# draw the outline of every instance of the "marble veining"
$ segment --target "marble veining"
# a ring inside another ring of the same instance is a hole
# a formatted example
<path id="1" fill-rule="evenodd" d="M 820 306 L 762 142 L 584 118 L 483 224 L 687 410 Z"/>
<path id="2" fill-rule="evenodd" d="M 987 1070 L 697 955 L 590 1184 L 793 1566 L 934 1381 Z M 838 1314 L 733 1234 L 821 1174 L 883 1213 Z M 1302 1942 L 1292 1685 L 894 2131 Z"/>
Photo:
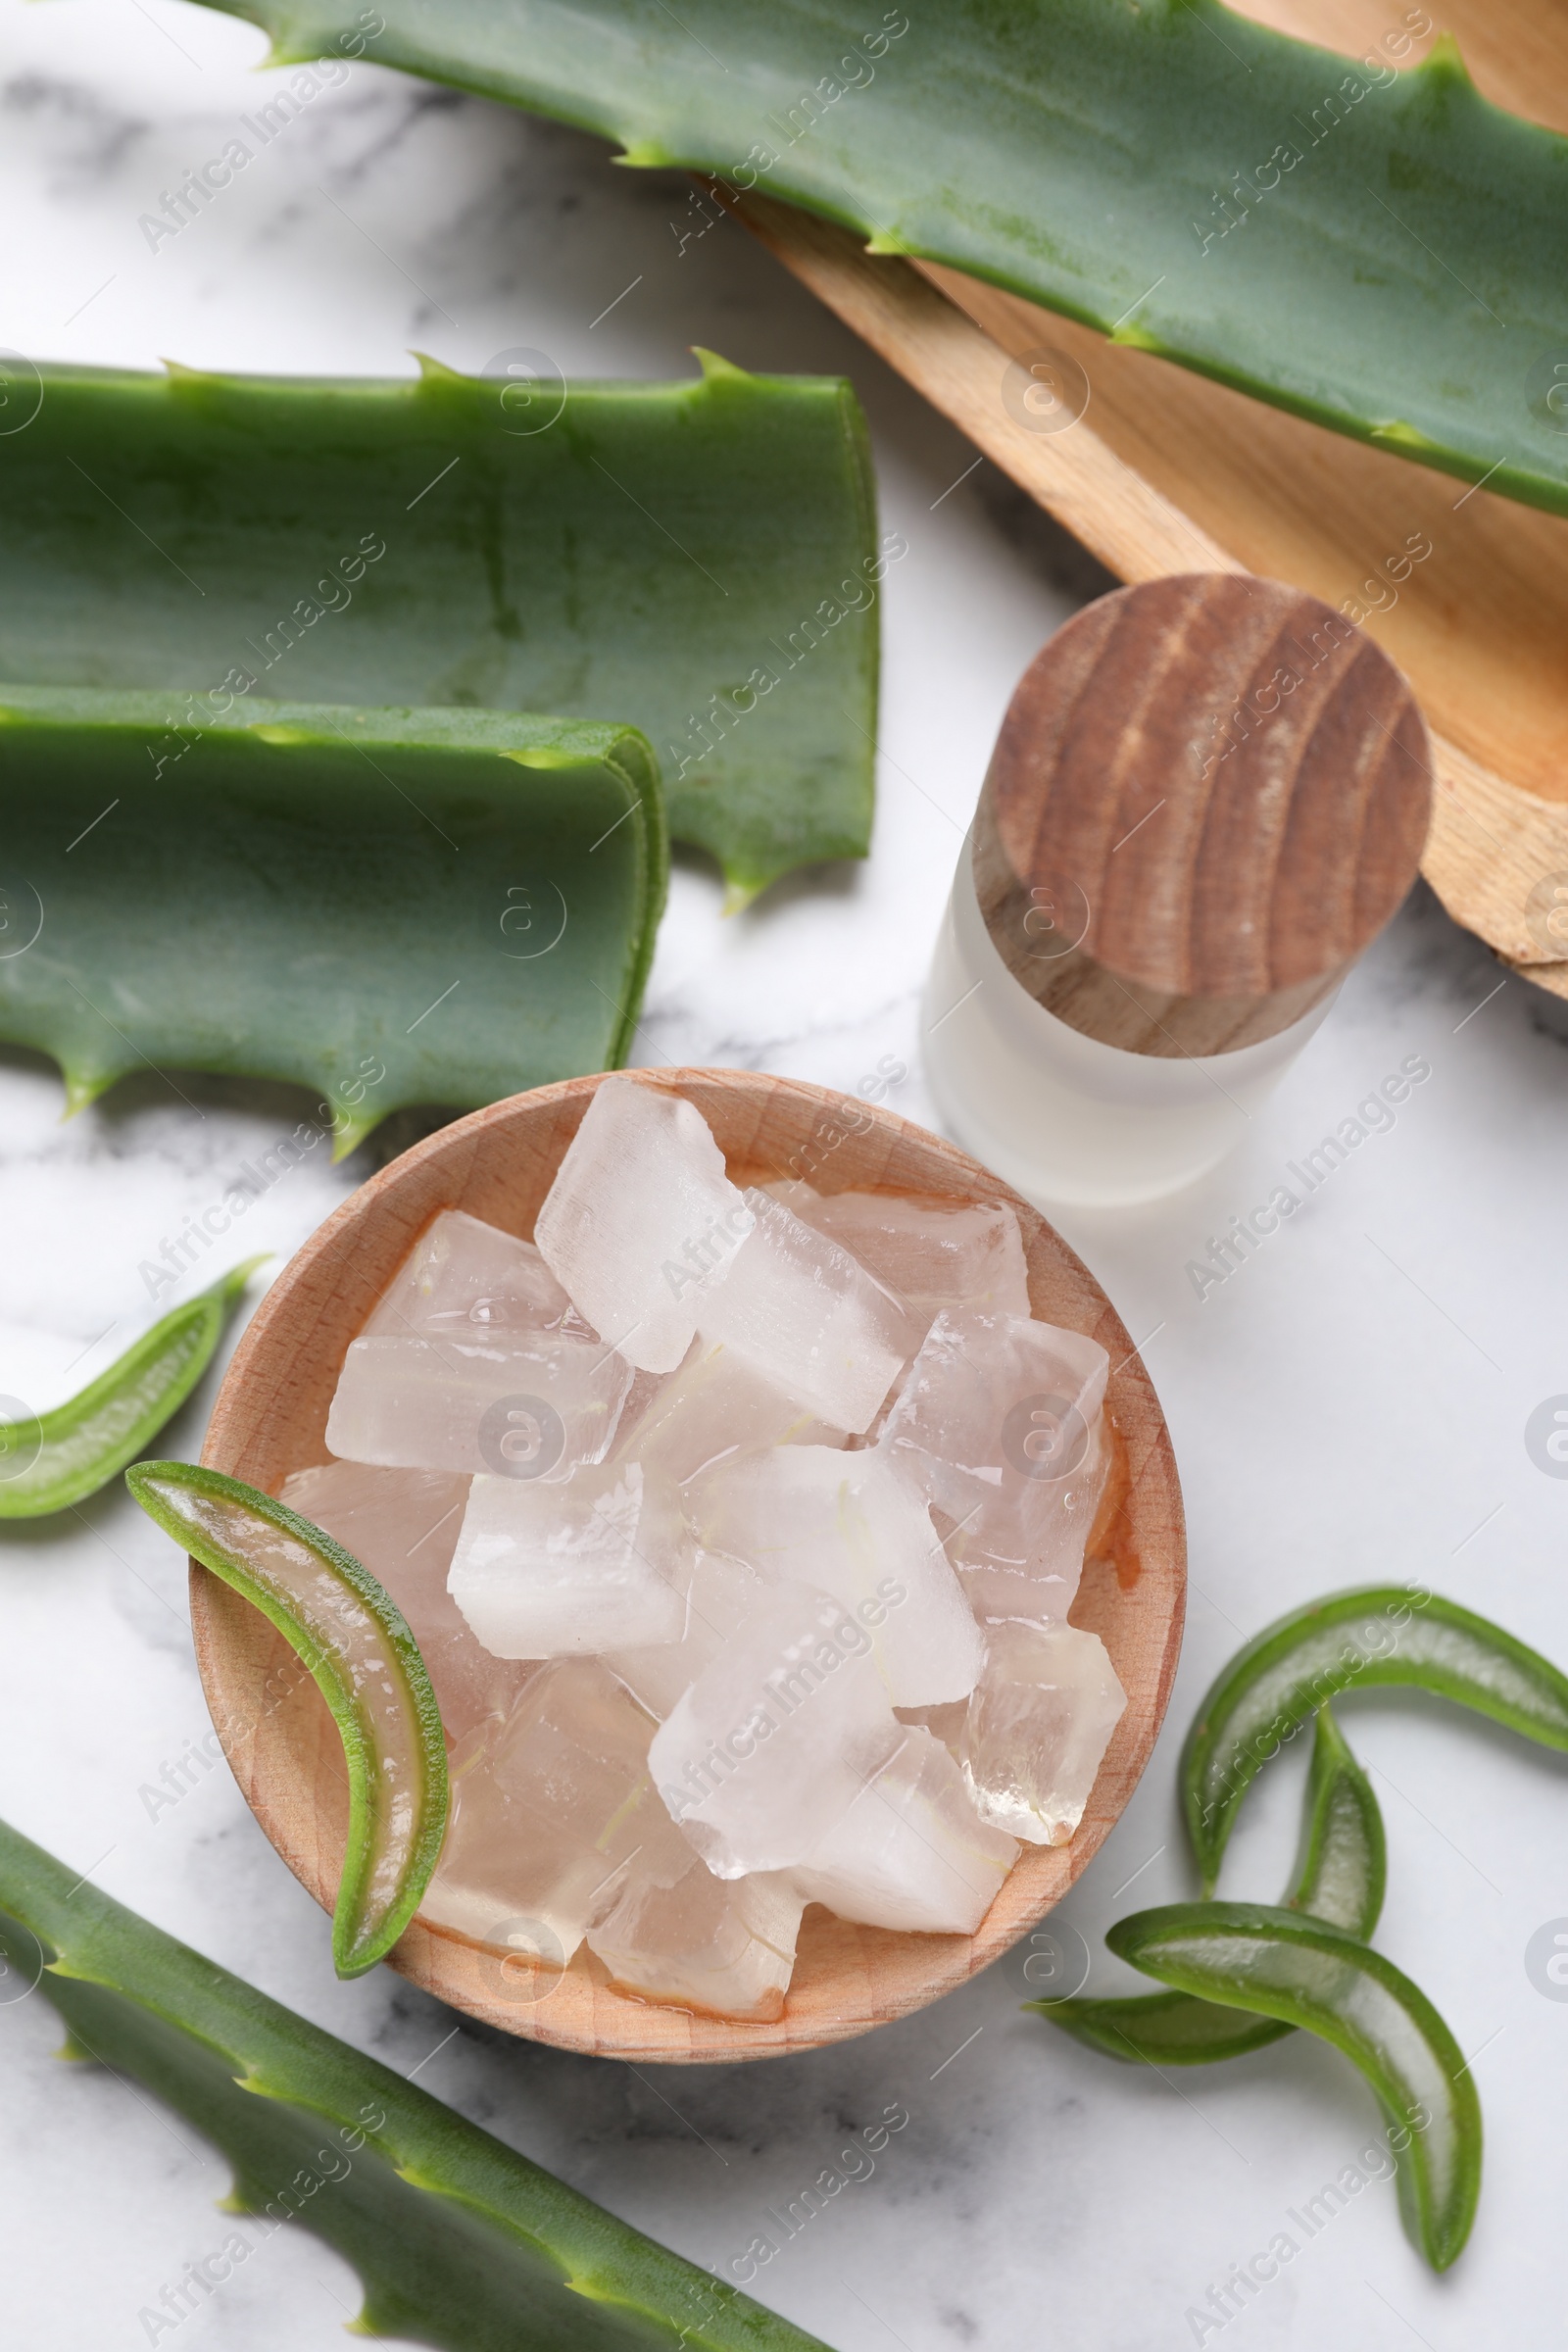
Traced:
<path id="1" fill-rule="evenodd" d="M 1192 2314 L 1371 2141 L 1378 2120 L 1357 2078 L 1302 2037 L 1180 2082 L 1116 2067 L 1063 2042 L 1019 2004 L 1063 1977 L 1118 1984 L 1099 1935 L 1128 1909 L 1192 1891 L 1171 1792 L 1179 1740 L 1208 1677 L 1247 1634 L 1313 1592 L 1369 1578 L 1422 1578 L 1568 1659 L 1567 1490 L 1525 1450 L 1527 1416 L 1568 1385 L 1568 1263 L 1559 1240 L 1568 1123 L 1566 1024 L 1417 892 L 1224 1167 L 1155 1210 L 1062 1220 L 1144 1346 L 1173 1428 L 1190 1516 L 1193 1585 L 1188 1640 L 1168 1727 L 1125 1820 L 1051 1930 L 931 2011 L 844 2047 L 750 2069 L 636 2070 L 512 2041 L 455 2018 L 385 1972 L 346 1986 L 331 1978 L 326 1923 L 275 1859 L 214 1754 L 173 1548 L 119 1495 L 0 1538 L 0 1811 L 99 1883 L 847 2352 L 1087 2343 L 1103 2352 L 1208 2343 L 1371 2352 L 1413 2331 L 1436 2351 L 1535 2338 L 1549 2296 L 1565 2162 L 1554 2111 L 1568 2014 L 1526 1976 L 1526 1942 L 1560 1911 L 1561 1763 L 1418 1702 L 1351 1701 L 1343 1720 L 1385 1803 L 1393 1865 L 1381 1945 L 1424 1984 L 1476 2062 L 1490 2142 L 1481 2223 L 1456 2275 L 1434 2282 L 1402 2239 L 1388 2182 L 1367 2184 L 1220 2327 Z M 699 229 L 681 177 L 614 171 L 597 140 L 352 62 L 178 234 L 149 240 L 141 217 L 270 99 L 254 28 L 170 0 L 0 0 L 0 181 L 7 226 L 6 342 L 37 359 L 396 373 L 416 347 L 465 368 L 524 343 L 579 373 L 683 373 L 699 341 L 750 366 L 848 371 L 873 419 L 885 521 L 910 548 L 888 577 L 880 810 L 871 859 L 793 878 L 735 919 L 700 861 L 678 860 L 636 1058 L 769 1068 L 872 1096 L 923 1122 L 919 991 L 956 857 L 1006 697 L 1038 644 L 1101 582 L 1095 568 L 730 223 Z M 0 1050 L 0 1391 L 41 1405 L 74 1390 L 176 1293 L 148 1279 L 172 1236 L 312 1109 L 298 1092 L 144 1073 L 64 1127 L 58 1074 L 38 1056 Z M 0 2015 L 8 2129 L 0 2154 L 16 2337 L 74 2352 L 171 2340 L 140 2315 L 228 2232 L 217 2156 L 107 2075 L 56 2067 L 53 2013 L 25 1999 Z M 353 2275 L 313 2239 L 280 2232 L 173 2330 L 180 2346 L 326 2352 L 358 2306 Z M 1239 1274 L 1205 1288 L 1188 1272 L 1215 1236 L 1407 1054 L 1428 1058 L 1433 1076 Z M 404 1121 L 337 1170 L 317 1148 L 255 1200 L 235 1250 L 289 1252 L 412 1127 Z M 1223 1889 L 1273 1898 L 1290 1869 L 1302 1758 L 1265 1774 L 1235 1839 Z M 195 1451 L 218 1370 L 168 1434 L 171 1452 Z"/>

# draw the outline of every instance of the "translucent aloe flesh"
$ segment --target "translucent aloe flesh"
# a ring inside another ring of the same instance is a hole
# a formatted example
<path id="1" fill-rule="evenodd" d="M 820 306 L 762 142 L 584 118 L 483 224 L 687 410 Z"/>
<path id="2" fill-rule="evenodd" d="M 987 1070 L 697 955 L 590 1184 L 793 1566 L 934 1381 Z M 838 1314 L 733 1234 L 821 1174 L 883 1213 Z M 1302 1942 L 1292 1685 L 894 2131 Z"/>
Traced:
<path id="1" fill-rule="evenodd" d="M 1462 2249 L 1474 2220 L 1481 2179 L 1482 2122 L 1474 2078 L 1446 2025 L 1424 1994 L 1394 1964 L 1347 1932 L 1284 1908 L 1207 1901 L 1150 1910 L 1116 1924 L 1105 1939 L 1117 1956 L 1184 1991 L 1279 2019 L 1329 2040 L 1355 2064 L 1380 2101 L 1398 2159 L 1398 2196 L 1407 2232 L 1435 2270 L 1446 2269 Z"/>
<path id="2" fill-rule="evenodd" d="M 1382 1911 L 1387 1872 L 1385 1832 L 1375 1792 L 1325 1704 L 1318 1711 L 1296 1883 L 1287 1905 L 1364 1940 L 1370 1937 Z M 1296 2029 L 1285 2019 L 1250 2014 L 1177 1989 L 1144 1996 L 1086 1998 L 1029 2004 L 1072 2037 L 1114 2058 L 1162 2066 L 1206 2064 L 1261 2048 Z"/>
<path id="3" fill-rule="evenodd" d="M 350 1803 L 347 1843 L 333 1920 L 333 1962 L 342 1977 L 362 1975 L 389 1951 L 413 1917 L 439 1857 L 448 1812 L 448 1776 L 441 1717 L 421 1654 L 403 1615 L 371 1573 L 323 1531 L 262 1492 L 205 1466 L 168 1460 L 138 1464 L 125 1475 L 132 1495 L 155 1521 L 195 1558 L 264 1613 L 282 1632 L 318 1683 L 342 1739 Z"/>
<path id="4" fill-rule="evenodd" d="M 173 692 L 172 720 L 189 724 L 225 696 L 352 706 L 452 706 L 614 722 L 649 736 L 665 779 L 672 834 L 714 855 L 741 896 L 801 862 L 864 854 L 870 827 L 879 613 L 873 485 L 864 421 L 851 388 L 839 379 L 752 376 L 707 354 L 702 373 L 683 383 L 575 383 L 461 376 L 430 362 L 410 381 L 253 378 L 44 368 L 31 419 L 0 438 L 0 702 L 7 683 Z"/>
<path id="5" fill-rule="evenodd" d="M 170 1311 L 75 1396 L 36 1417 L 0 1422 L 0 1520 L 39 1517 L 64 1510 L 103 1489 L 163 1429 L 190 1394 L 212 1358 L 226 1322 L 250 1276 L 265 1259 L 253 1256 L 202 1294 Z"/>
<path id="6" fill-rule="evenodd" d="M 256 2217 L 251 2234 L 292 2222 L 326 2241 L 357 2269 L 366 2294 L 359 2329 L 465 2352 L 827 2352 L 823 2344 L 626 2225 L 385 2067 L 336 2040 L 95 1889 L 14 1830 L 0 1823 L 0 1945 L 11 1968 L 54 2003 L 70 2029 L 66 2055 L 98 2058 L 165 2101 L 220 2149 L 234 2172 L 230 2211 Z M 71 2092 L 63 2086 L 56 2119 L 68 2128 Z"/>
<path id="7" fill-rule="evenodd" d="M 1446 40 L 1416 70 L 1395 71 L 1413 45 L 1396 11 L 1364 59 L 1349 60 L 1258 26 L 1211 0 L 956 0 L 936 10 L 856 10 L 805 0 L 379 0 L 373 38 L 352 0 L 209 0 L 267 28 L 281 62 L 354 41 L 367 57 L 565 119 L 619 142 L 633 165 L 685 165 L 809 208 L 864 232 L 875 249 L 948 263 L 1328 426 L 1556 512 L 1568 512 L 1568 278 L 1564 266 L 1568 141 L 1484 102 Z"/>
<path id="8" fill-rule="evenodd" d="M 52 1054 L 65 1068 L 70 1106 L 80 1106 L 130 1070 L 207 1070 L 309 1085 L 341 1157 L 394 1108 L 416 1102 L 469 1108 L 550 1081 L 620 1063 L 630 1045 L 664 896 L 667 855 L 657 766 L 646 740 L 632 729 L 473 710 L 368 710 L 266 703 L 250 695 L 191 710 L 174 696 L 0 686 L 1 879 L 35 938 L 0 962 L 0 1037 Z"/>
<path id="9" fill-rule="evenodd" d="M 1547 1747 L 1568 1751 L 1568 1680 L 1548 1660 L 1495 1625 L 1451 1601 L 1413 1587 L 1352 1589 L 1291 1613 L 1267 1628 L 1229 1661 L 1205 1695 L 1184 1746 L 1180 1776 L 1188 1830 L 1207 1891 L 1212 1888 L 1236 1814 L 1253 1778 L 1296 1729 L 1337 1692 L 1379 1687 L 1416 1687 L 1464 1705 Z"/>

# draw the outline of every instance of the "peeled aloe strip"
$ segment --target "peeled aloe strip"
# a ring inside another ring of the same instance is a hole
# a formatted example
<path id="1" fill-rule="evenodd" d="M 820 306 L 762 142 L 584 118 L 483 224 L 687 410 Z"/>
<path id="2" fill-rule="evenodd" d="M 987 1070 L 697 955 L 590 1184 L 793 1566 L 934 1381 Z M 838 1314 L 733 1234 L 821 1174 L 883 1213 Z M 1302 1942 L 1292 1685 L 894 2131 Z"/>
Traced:
<path id="1" fill-rule="evenodd" d="M 261 1491 L 201 1465 L 153 1461 L 127 1471 L 127 1485 L 141 1507 L 197 1560 L 263 1612 L 284 1635 L 315 1678 L 341 1735 L 350 1791 L 350 1828 L 332 1926 L 333 1962 L 340 1977 L 362 1975 L 385 1955 L 411 1921 L 439 1857 L 449 1808 L 446 1751 L 439 1710 L 418 1646 L 403 1616 L 379 1583 L 326 1533 Z"/>
<path id="2" fill-rule="evenodd" d="M 75 1396 L 36 1417 L 0 1422 L 0 1519 L 35 1518 L 63 1510 L 101 1490 L 127 1465 L 179 1409 L 208 1366 L 229 1315 L 251 1274 L 265 1261 L 265 1253 L 243 1262 L 207 1291 L 172 1310 Z"/>
<path id="3" fill-rule="evenodd" d="M 842 379 L 751 375 L 707 353 L 693 381 L 567 383 L 541 354 L 522 355 L 540 377 L 465 377 L 431 361 L 411 380 L 228 377 L 172 368 L 166 375 L 43 366 L 30 420 L 0 437 L 0 702 L 7 683 L 171 692 L 176 729 L 248 695 L 304 703 L 545 712 L 638 728 L 651 739 L 666 783 L 672 835 L 715 856 L 741 898 L 802 862 L 865 854 L 872 810 L 880 576 L 869 441 L 858 400 Z"/>
<path id="4" fill-rule="evenodd" d="M 873 252 L 911 254 L 954 266 L 1325 425 L 1552 511 L 1568 513 L 1568 436 L 1560 429 L 1568 315 L 1560 224 L 1568 141 L 1492 106 L 1475 91 L 1450 40 L 1401 74 L 1418 11 L 1392 17 L 1365 57 L 1354 61 L 1264 28 L 1212 0 L 1057 0 L 1027 8 L 987 0 L 875 14 L 795 0 L 590 0 L 566 10 L 548 0 L 379 0 L 374 36 L 351 0 L 207 0 L 265 27 L 280 64 L 340 48 L 565 120 L 619 141 L 630 165 L 684 165 L 814 210 L 865 232 Z"/>
<path id="5" fill-rule="evenodd" d="M 1401 2211 L 1409 2236 L 1435 2269 L 1446 2269 L 1460 2252 L 1471 2229 L 1481 2185 L 1482 2123 L 1475 2082 L 1450 2032 L 1426 1996 L 1391 1961 L 1343 1930 L 1280 1907 L 1206 1901 L 1149 1910 L 1116 1924 L 1107 1934 L 1106 1944 L 1117 1956 L 1183 1991 L 1281 2020 L 1332 2042 L 1358 2067 L 1385 2110 L 1396 2155 Z"/>
<path id="6" fill-rule="evenodd" d="M 1327 1704 L 1318 1709 L 1296 1884 L 1287 1905 L 1363 1939 L 1370 1938 L 1381 1912 L 1386 1885 L 1386 1842 L 1380 1808 L 1370 1782 L 1348 1747 Z M 1113 2057 L 1162 2066 L 1210 2063 L 1260 2048 L 1294 2030 L 1287 2021 L 1248 2014 L 1176 1989 L 1146 1996 L 1073 1999 L 1030 2004 L 1071 2036 Z"/>
<path id="7" fill-rule="evenodd" d="M 241 2246 L 290 2219 L 330 2245 L 358 2270 L 366 2294 L 359 2331 L 415 2340 L 458 2352 L 647 2352 L 656 2345 L 695 2352 L 828 2352 L 820 2342 L 632 2229 L 392 2071 L 344 2044 L 101 1893 L 8 1826 L 0 1823 L 0 1944 L 24 1983 L 34 1977 L 71 2031 L 66 2055 L 99 2058 L 160 2097 L 220 2147 L 233 2169 L 232 2214 L 256 2217 Z"/>
<path id="8" fill-rule="evenodd" d="M 1410 1685 L 1448 1698 L 1553 1749 L 1568 1750 L 1568 1680 L 1548 1660 L 1487 1620 L 1450 1601 L 1414 1587 L 1349 1590 L 1281 1618 L 1236 1654 L 1207 1691 L 1185 1743 L 1180 1768 L 1186 1820 L 1206 1891 L 1213 1887 L 1234 1818 L 1251 1781 L 1280 1744 L 1328 1698 L 1348 1690 Z"/>
<path id="9" fill-rule="evenodd" d="M 0 1036 L 54 1054 L 66 1070 L 68 1106 L 79 1108 L 131 1069 L 203 1070 L 295 1082 L 317 1090 L 340 1158 L 398 1106 L 436 1103 L 466 1109 L 626 1058 L 667 886 L 667 853 L 657 762 L 635 729 L 491 711 L 286 705 L 229 693 L 216 698 L 0 686 L 0 865 L 26 880 L 42 916 L 36 941 L 0 962 Z"/>

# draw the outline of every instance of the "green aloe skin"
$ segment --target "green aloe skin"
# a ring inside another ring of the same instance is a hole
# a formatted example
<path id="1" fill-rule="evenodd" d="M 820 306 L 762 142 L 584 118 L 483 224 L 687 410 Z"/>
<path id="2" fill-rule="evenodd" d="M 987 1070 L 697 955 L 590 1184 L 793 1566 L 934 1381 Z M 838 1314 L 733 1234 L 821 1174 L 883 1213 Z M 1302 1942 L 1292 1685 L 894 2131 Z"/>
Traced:
<path id="1" fill-rule="evenodd" d="M 1259 1769 L 1314 1714 L 1316 1733 L 1297 1887 L 1286 1907 L 1205 1900 L 1143 1912 L 1107 1930 L 1106 1947 L 1169 1987 L 1150 1998 L 1031 2003 L 1075 2038 L 1111 2055 L 1160 2066 L 1198 2064 L 1257 2048 L 1296 2028 L 1335 2044 L 1361 2070 L 1390 2121 L 1406 2232 L 1436 2270 L 1448 2268 L 1466 2243 L 1479 2199 L 1483 2128 L 1474 2079 L 1450 2032 L 1422 1991 L 1366 1942 L 1380 1916 L 1386 1878 L 1386 1842 L 1376 1796 L 1340 1735 L 1327 1700 L 1359 1688 L 1412 1687 L 1451 1699 L 1553 1750 L 1568 1751 L 1568 1677 L 1502 1628 L 1416 1585 L 1352 1589 L 1290 1613 L 1244 1645 L 1205 1693 L 1184 1747 L 1180 1778 L 1189 1833 L 1210 1895 L 1237 1811 Z"/>
<path id="2" fill-rule="evenodd" d="M 357 2330 L 471 2352 L 828 2352 L 818 2340 L 643 2235 L 374 2060 L 363 2056 L 110 1899 L 9 1827 L 0 1823 L 0 1949 L 10 1969 L 37 1984 L 68 2025 L 67 2057 L 101 2060 L 171 2106 L 222 2151 L 234 2174 L 227 2210 L 265 2231 L 291 2222 L 327 2242 L 358 2270 L 366 2295 Z"/>
<path id="3" fill-rule="evenodd" d="M 626 1058 L 666 891 L 667 850 L 657 761 L 634 729 L 471 710 L 363 710 L 205 697 L 0 686 L 0 780 L 7 876 L 25 878 L 39 930 L 31 945 L 0 961 L 0 1037 L 50 1053 L 63 1064 L 73 1110 L 135 1068 L 192 1069 L 297 1082 L 320 1093 L 339 1159 L 398 1106 L 436 1103 L 466 1108 Z"/>
<path id="4" fill-rule="evenodd" d="M 1205 1694 L 1184 1746 L 1181 1773 L 1185 1814 L 1206 1892 L 1212 1891 L 1233 1822 L 1251 1781 L 1280 1745 L 1333 1694 L 1352 1690 L 1413 1686 L 1470 1708 L 1543 1745 L 1568 1752 L 1568 1680 L 1549 1661 L 1494 1624 L 1451 1601 L 1414 1587 L 1372 1587 L 1338 1593 L 1279 1619 L 1234 1656 Z"/>
<path id="5" fill-rule="evenodd" d="M 440 1855 L 450 1797 L 441 1715 L 417 1642 L 401 1612 L 375 1578 L 324 1531 L 259 1490 L 203 1465 L 167 1461 L 140 1463 L 125 1473 L 131 1496 L 167 1534 L 277 1626 L 318 1684 L 342 1739 L 350 1800 L 346 1850 L 334 1911 L 332 1957 L 339 1977 L 363 1975 L 389 1952 L 414 1916 Z"/>
<path id="6" fill-rule="evenodd" d="M 39 1517 L 67 1509 L 101 1490 L 162 1430 L 188 1396 L 211 1360 L 229 1316 L 264 1255 L 245 1261 L 205 1292 L 169 1312 L 76 1396 L 33 1419 L 0 1423 L 0 1520 Z"/>
<path id="7" fill-rule="evenodd" d="M 1107 1932 L 1106 1946 L 1116 1955 L 1185 1993 L 1262 2015 L 1314 2034 L 1340 2049 L 1359 2070 L 1379 2100 L 1396 2156 L 1400 2208 L 1408 2235 L 1435 2270 L 1445 2270 L 1458 2257 L 1473 2225 L 1481 2180 L 1482 2122 L 1475 2081 L 1452 2034 L 1426 1996 L 1388 1960 L 1351 1934 L 1289 1909 L 1230 1902 L 1200 1902 L 1151 1909 L 1118 1923 Z"/>
<path id="8" fill-rule="evenodd" d="M 0 703 L 10 684 L 167 694 L 172 729 L 262 698 L 297 704 L 542 712 L 641 730 L 663 771 L 672 836 L 716 858 L 740 901 L 801 862 L 864 855 L 871 822 L 881 573 L 868 437 L 855 394 L 841 379 L 750 375 L 708 353 L 687 383 L 587 383 L 461 376 L 431 361 L 410 381 L 258 378 L 44 368 L 32 418 L 0 439 Z M 131 827 L 141 795 L 104 823 Z"/>
<path id="9" fill-rule="evenodd" d="M 1551 397 L 1568 379 L 1568 285 L 1562 236 L 1568 142 L 1481 99 L 1449 40 L 1402 74 L 1424 12 L 1406 11 L 1364 58 L 1351 60 L 1263 28 L 1211 0 L 952 1 L 938 10 L 857 11 L 799 0 L 591 0 L 566 10 L 544 0 L 209 0 L 269 31 L 277 63 L 342 50 L 553 115 L 618 141 L 629 165 L 684 165 L 821 213 L 865 233 L 873 250 L 943 261 L 1327 426 L 1554 512 L 1568 513 L 1568 434 Z"/>
<path id="10" fill-rule="evenodd" d="M 1322 1920 L 1361 1939 L 1370 1938 L 1382 1910 L 1387 1876 L 1386 1843 L 1381 1812 L 1371 1783 L 1348 1747 L 1327 1704 L 1318 1709 L 1299 1860 L 1288 1907 Z M 1112 2057 L 1161 2066 L 1207 2064 L 1263 2047 L 1295 2029 L 1290 2021 L 1227 2007 L 1184 1991 L 1171 1990 L 1145 1996 L 1074 1999 L 1029 2004 L 1072 2037 Z"/>

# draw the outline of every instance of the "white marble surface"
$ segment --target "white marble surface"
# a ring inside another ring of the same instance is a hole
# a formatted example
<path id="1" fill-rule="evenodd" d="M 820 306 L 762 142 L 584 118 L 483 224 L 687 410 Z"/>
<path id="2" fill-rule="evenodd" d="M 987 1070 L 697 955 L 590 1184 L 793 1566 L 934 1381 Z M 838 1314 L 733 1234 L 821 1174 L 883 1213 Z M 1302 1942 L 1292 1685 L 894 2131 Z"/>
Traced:
<path id="1" fill-rule="evenodd" d="M 871 412 L 887 518 L 912 550 L 889 577 L 881 805 L 870 863 L 799 879 L 729 923 L 707 872 L 677 871 L 641 1039 L 641 1058 L 765 1067 L 854 1089 L 892 1059 L 894 1107 L 924 1119 L 916 998 L 961 831 L 1014 676 L 1094 574 L 972 458 L 972 452 L 728 225 L 678 250 L 684 182 L 615 171 L 593 140 L 360 66 L 180 238 L 150 254 L 136 217 L 257 103 L 261 37 L 242 24 L 158 0 L 0 0 L 0 193 L 8 233 L 4 340 L 37 357 L 279 369 L 395 372 L 415 345 L 464 368 L 523 342 L 580 372 L 677 373 L 696 340 L 751 366 L 843 368 Z M 122 1497 L 0 1543 L 0 1811 L 111 1891 L 481 2121 L 616 2210 L 719 2271 L 884 2108 L 908 2112 L 877 2162 L 777 2254 L 757 2291 L 844 2352 L 1068 2343 L 1141 2352 L 1199 2340 L 1189 2310 L 1368 2142 L 1377 2122 L 1361 2082 L 1329 2051 L 1297 2038 L 1229 2069 L 1166 2081 L 1102 2062 L 1021 2013 L 1023 1954 L 917 2019 L 820 2056 L 729 2071 L 631 2070 L 499 2041 L 380 1973 L 348 1987 L 331 1979 L 325 1922 L 276 1860 L 220 1766 L 153 1819 L 140 1791 L 207 1731 L 176 1553 Z M 1127 1818 L 1058 1918 L 1095 1949 L 1093 1984 L 1118 1984 L 1099 1933 L 1132 1907 L 1190 1891 L 1172 1794 L 1178 1742 L 1207 1679 L 1240 1641 L 1287 1604 L 1354 1580 L 1421 1578 L 1568 1659 L 1567 1485 L 1537 1470 L 1522 1440 L 1530 1410 L 1568 1385 L 1561 1198 L 1568 1144 L 1568 1061 L 1540 998 L 1510 982 L 1422 896 L 1398 919 L 1226 1168 L 1156 1211 L 1063 1220 L 1146 1348 L 1174 1431 L 1192 1527 L 1191 1627 L 1168 1727 Z M 1482 2218 L 1456 2275 L 1434 2281 L 1401 2237 L 1390 2186 L 1370 2186 L 1221 2331 L 1227 2348 L 1528 2343 L 1556 2326 L 1568 2007 L 1536 1991 L 1523 1965 L 1530 1935 L 1567 1910 L 1561 1763 L 1424 1703 L 1368 1696 L 1344 1708 L 1351 1739 L 1379 1775 L 1393 1855 L 1382 1946 L 1425 1984 L 1475 2060 L 1490 2136 Z M 0 1052 L 0 1390 L 46 1404 L 119 1350 L 147 1310 L 137 1263 L 301 1112 L 285 1090 L 133 1081 L 64 1128 L 58 1075 L 38 1057 Z M 35 1998 L 0 2016 L 8 2315 L 15 2341 L 88 2352 L 148 2341 L 138 2311 L 224 2234 L 219 2161 L 110 2077 L 55 2067 L 53 2015 Z M 332 2346 L 358 2303 L 351 2272 L 306 2236 L 275 2241 L 178 2330 L 214 2352 Z M 1427 1056 L 1433 1077 L 1243 1272 L 1199 1303 L 1184 1263 L 1407 1054 Z M 1275 1900 L 1293 1851 L 1300 1757 L 1266 1774 L 1237 1838 L 1223 1887 Z M 336 1172 L 307 1161 L 255 1207 L 245 1243 L 287 1252 L 368 1169 L 368 1153 Z M 195 1451 L 217 1373 L 168 1435 L 170 1451 Z"/>

